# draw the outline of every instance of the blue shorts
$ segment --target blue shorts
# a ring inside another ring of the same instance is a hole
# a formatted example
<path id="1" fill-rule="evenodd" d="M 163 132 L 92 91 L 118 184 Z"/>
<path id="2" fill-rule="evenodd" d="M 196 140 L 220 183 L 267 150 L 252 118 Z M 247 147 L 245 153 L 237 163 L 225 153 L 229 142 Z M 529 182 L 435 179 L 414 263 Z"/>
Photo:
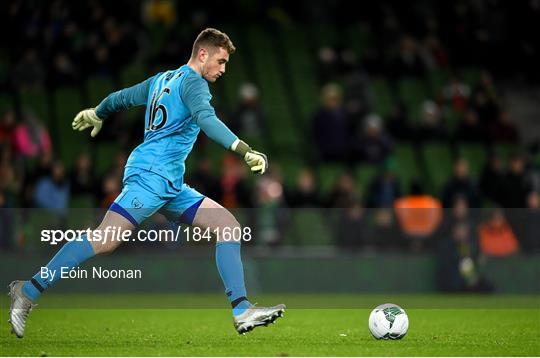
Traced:
<path id="1" fill-rule="evenodd" d="M 128 219 L 133 225 L 138 226 L 145 220 L 157 212 L 163 213 L 170 222 L 179 223 L 192 224 L 196 213 L 205 196 L 201 194 L 196 190 L 185 184 L 179 189 L 174 188 L 168 180 L 155 173 L 141 169 L 132 169 L 124 175 L 123 185 L 123 190 L 108 210 L 116 212 Z"/>

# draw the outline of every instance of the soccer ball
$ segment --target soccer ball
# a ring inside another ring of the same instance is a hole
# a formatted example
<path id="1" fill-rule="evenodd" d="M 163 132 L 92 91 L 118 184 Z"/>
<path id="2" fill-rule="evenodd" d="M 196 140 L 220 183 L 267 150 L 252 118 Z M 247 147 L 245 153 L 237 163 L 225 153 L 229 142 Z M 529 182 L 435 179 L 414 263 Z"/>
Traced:
<path id="1" fill-rule="evenodd" d="M 408 317 L 405 311 L 400 307 L 394 304 L 387 303 L 377 306 L 371 313 L 369 319 L 369 328 L 374 338 L 379 339 L 391 339 L 395 340 L 403 338 L 408 331 L 409 323 Z"/>

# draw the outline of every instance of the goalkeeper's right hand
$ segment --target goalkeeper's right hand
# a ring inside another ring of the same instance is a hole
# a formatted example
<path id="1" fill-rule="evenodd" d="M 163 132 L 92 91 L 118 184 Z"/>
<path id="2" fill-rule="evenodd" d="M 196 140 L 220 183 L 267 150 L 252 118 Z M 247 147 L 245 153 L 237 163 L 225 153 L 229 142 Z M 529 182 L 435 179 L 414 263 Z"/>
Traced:
<path id="1" fill-rule="evenodd" d="M 253 173 L 262 174 L 266 172 L 268 168 L 268 160 L 266 155 L 262 153 L 253 150 L 244 142 L 238 139 L 231 145 L 231 150 L 242 156 L 245 161 L 248 165 Z"/>
<path id="2" fill-rule="evenodd" d="M 86 109 L 78 113 L 72 123 L 73 130 L 82 131 L 90 127 L 94 127 L 91 132 L 91 137 L 95 137 L 101 129 L 103 124 L 103 120 L 98 117 L 94 108 L 89 108 L 91 109 Z"/>

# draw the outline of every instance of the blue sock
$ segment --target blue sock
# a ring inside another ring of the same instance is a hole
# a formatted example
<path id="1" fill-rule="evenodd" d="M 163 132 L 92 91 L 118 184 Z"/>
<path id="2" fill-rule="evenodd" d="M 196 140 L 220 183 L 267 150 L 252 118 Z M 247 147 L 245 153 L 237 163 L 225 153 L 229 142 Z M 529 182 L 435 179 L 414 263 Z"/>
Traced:
<path id="1" fill-rule="evenodd" d="M 216 244 L 216 264 L 225 287 L 225 292 L 233 308 L 233 314 L 238 315 L 244 313 L 250 304 L 246 296 L 243 268 L 240 252 L 241 246 L 240 242 L 221 242 Z"/>
<path id="2" fill-rule="evenodd" d="M 84 262 L 95 255 L 94 251 L 90 243 L 87 239 L 86 234 L 81 236 L 82 241 L 78 241 L 76 240 L 68 242 L 63 246 L 46 266 L 49 273 L 54 273 L 54 278 L 48 277 L 51 275 L 42 275 L 41 269 L 30 281 L 26 281 L 23 287 L 24 294 L 33 301 L 36 301 L 40 296 L 43 291 L 47 289 L 60 279 L 61 269 L 63 268 L 68 271 Z"/>

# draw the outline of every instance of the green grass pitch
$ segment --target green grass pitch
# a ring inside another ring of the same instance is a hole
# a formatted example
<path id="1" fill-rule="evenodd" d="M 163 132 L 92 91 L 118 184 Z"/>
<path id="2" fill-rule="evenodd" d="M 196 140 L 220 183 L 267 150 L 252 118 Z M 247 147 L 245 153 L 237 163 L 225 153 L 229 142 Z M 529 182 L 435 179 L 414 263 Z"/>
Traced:
<path id="1" fill-rule="evenodd" d="M 31 313 L 25 338 L 18 339 L 11 335 L 7 319 L 7 300 L 3 297 L 0 303 L 0 356 L 259 356 L 511 356 L 540 356 L 540 296 L 374 295 L 267 295 L 255 298 L 259 303 L 266 304 L 283 302 L 289 305 L 284 317 L 268 327 L 261 327 L 245 335 L 238 335 L 233 329 L 231 316 L 221 295 L 61 295 L 50 293 L 42 299 L 38 308 Z M 378 341 L 372 338 L 367 327 L 367 320 L 372 307 L 385 302 L 397 303 L 407 310 L 411 326 L 406 337 L 399 341 Z"/>

